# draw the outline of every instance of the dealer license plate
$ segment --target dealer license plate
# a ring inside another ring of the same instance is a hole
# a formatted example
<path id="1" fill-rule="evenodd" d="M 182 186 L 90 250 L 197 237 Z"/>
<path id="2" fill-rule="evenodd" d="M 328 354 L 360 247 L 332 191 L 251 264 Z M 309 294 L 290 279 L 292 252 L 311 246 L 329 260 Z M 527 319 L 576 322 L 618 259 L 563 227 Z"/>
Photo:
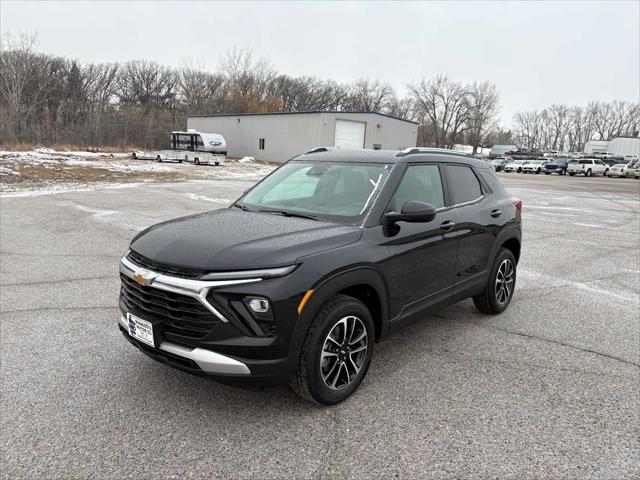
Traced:
<path id="1" fill-rule="evenodd" d="M 127 315 L 128 330 L 130 335 L 134 338 L 150 346 L 155 348 L 153 330 L 153 324 L 137 317 L 129 313 Z"/>

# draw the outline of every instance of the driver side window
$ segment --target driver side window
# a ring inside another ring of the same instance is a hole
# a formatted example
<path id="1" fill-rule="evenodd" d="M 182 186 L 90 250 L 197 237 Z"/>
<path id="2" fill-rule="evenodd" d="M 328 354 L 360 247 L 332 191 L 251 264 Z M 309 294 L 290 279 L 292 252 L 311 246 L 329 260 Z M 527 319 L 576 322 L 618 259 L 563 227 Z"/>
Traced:
<path id="1" fill-rule="evenodd" d="M 407 169 L 390 204 L 390 209 L 400 212 L 404 204 L 409 201 L 419 201 L 433 205 L 436 209 L 444 207 L 444 196 L 442 182 L 438 165 L 430 164 L 426 165 L 410 165 Z"/>

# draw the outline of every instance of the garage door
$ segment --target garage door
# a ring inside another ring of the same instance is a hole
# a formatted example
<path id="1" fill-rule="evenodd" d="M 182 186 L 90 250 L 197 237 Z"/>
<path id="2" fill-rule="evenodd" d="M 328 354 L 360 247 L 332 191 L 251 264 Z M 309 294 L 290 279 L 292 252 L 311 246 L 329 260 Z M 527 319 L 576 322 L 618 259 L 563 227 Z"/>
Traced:
<path id="1" fill-rule="evenodd" d="M 344 148 L 364 148 L 365 130 L 366 123 L 353 121 L 341 120 L 336 120 L 334 146 Z"/>

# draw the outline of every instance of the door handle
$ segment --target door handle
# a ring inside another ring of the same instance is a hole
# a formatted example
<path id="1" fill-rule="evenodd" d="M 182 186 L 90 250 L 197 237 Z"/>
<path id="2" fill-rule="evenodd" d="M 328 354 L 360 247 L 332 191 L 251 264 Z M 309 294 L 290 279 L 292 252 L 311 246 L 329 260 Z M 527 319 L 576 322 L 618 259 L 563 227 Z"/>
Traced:
<path id="1" fill-rule="evenodd" d="M 443 230 L 447 231 L 452 229 L 455 227 L 455 223 L 452 221 L 445 221 L 440 225 L 440 229 Z"/>
<path id="2" fill-rule="evenodd" d="M 499 217 L 502 213 L 503 212 L 499 209 L 495 209 L 490 212 L 491 217 L 495 218 Z"/>

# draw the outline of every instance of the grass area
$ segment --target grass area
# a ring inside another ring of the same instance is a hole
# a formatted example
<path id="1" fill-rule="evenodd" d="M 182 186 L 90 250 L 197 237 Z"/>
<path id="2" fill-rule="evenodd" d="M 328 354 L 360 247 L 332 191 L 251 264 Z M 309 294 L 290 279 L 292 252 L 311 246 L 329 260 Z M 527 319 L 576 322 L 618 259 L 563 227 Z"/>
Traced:
<path id="1" fill-rule="evenodd" d="M 107 146 L 93 146 L 69 144 L 42 144 L 20 143 L 0 143 L 0 151 L 31 151 L 40 148 L 49 148 L 58 151 L 70 151 L 112 153 L 127 153 L 136 150 L 143 150 L 142 148 L 134 146 L 127 147 Z"/>

